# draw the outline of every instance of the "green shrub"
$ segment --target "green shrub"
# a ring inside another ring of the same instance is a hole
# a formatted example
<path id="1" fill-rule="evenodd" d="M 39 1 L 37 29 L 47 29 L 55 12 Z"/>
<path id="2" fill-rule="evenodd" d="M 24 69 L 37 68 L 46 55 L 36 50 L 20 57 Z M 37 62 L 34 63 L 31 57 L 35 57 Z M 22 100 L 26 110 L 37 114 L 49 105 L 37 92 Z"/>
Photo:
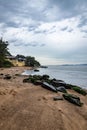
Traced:
<path id="1" fill-rule="evenodd" d="M 3 67 L 8 67 L 6 68 L 11 67 L 14 65 L 12 63 L 6 60 L 3 62 Z"/>

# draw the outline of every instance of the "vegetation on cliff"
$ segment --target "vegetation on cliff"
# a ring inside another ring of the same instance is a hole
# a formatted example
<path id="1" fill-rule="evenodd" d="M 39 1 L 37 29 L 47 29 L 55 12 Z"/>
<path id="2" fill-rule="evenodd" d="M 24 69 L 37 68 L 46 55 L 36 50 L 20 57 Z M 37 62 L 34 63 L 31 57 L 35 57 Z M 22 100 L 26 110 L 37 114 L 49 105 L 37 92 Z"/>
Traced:
<path id="1" fill-rule="evenodd" d="M 1 37 L 0 42 L 0 67 L 9 67 L 13 66 L 12 62 L 8 60 L 7 59 L 7 55 L 9 57 L 10 56 L 11 57 L 12 56 L 8 50 L 8 45 L 9 45 L 7 41 L 3 41 Z M 38 67 L 40 66 L 40 64 L 35 58 L 35 57 L 20 55 L 18 55 L 14 57 L 14 59 L 19 61 L 20 62 L 24 61 L 25 62 L 25 66 Z"/>
<path id="2" fill-rule="evenodd" d="M 7 46 L 8 48 L 8 42 L 7 41 L 3 41 L 1 37 L 0 42 L 0 67 L 8 67 L 12 66 L 12 63 L 6 60 L 6 56 L 11 54 L 10 53 L 10 51 L 9 53 Z"/>

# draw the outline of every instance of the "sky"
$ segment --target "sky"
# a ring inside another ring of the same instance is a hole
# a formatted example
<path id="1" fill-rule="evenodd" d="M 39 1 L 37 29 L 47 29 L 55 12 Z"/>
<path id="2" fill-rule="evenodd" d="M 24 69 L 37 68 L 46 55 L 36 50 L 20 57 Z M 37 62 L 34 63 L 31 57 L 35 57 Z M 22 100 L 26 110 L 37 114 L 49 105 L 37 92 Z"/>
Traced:
<path id="1" fill-rule="evenodd" d="M 27 56 L 33 56 L 43 65 L 50 65 L 71 64 L 80 64 L 87 63 L 87 0 L 0 0 L 0 37 L 3 37 L 3 39 L 9 42 L 9 47 L 8 45 L 9 50 L 13 56 L 14 55 L 21 54 Z"/>

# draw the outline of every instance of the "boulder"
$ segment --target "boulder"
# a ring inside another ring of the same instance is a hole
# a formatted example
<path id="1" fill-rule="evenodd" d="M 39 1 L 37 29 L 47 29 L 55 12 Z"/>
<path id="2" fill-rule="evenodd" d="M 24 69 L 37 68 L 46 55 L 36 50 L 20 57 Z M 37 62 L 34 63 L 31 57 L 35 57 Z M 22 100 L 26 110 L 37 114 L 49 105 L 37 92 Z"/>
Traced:
<path id="1" fill-rule="evenodd" d="M 54 86 L 47 83 L 48 82 L 43 82 L 42 87 L 43 87 L 54 92 L 57 92 L 57 90 Z"/>
<path id="2" fill-rule="evenodd" d="M 4 79 L 8 79 L 7 80 L 11 79 L 11 76 L 8 74 L 4 76 Z"/>
<path id="3" fill-rule="evenodd" d="M 66 93 L 68 94 L 63 94 L 63 97 L 68 101 L 78 106 L 82 106 L 84 104 L 80 102 L 80 98 L 75 95 L 71 94 Z"/>
<path id="4" fill-rule="evenodd" d="M 57 91 L 64 92 L 62 93 L 67 93 L 67 92 L 65 88 L 66 87 L 61 86 L 60 87 L 56 87 Z"/>
<path id="5" fill-rule="evenodd" d="M 49 79 L 49 75 L 43 75 L 42 78 L 42 80 L 48 80 Z"/>
<path id="6" fill-rule="evenodd" d="M 0 75 L 5 75 L 2 73 L 0 73 Z"/>
<path id="7" fill-rule="evenodd" d="M 65 88 L 66 84 L 64 81 L 60 80 L 52 80 L 52 85 L 56 87 L 64 86 Z"/>
<path id="8" fill-rule="evenodd" d="M 39 72 L 39 70 L 37 69 L 33 70 L 36 72 Z"/>
<path id="9" fill-rule="evenodd" d="M 35 85 L 42 85 L 42 82 L 40 80 L 36 80 L 34 84 Z"/>
<path id="10" fill-rule="evenodd" d="M 29 80 L 29 78 L 25 78 L 27 79 L 23 79 L 23 83 L 31 82 Z"/>
<path id="11" fill-rule="evenodd" d="M 59 96 L 55 97 L 52 99 L 55 101 L 59 100 L 63 100 L 63 97 Z"/>

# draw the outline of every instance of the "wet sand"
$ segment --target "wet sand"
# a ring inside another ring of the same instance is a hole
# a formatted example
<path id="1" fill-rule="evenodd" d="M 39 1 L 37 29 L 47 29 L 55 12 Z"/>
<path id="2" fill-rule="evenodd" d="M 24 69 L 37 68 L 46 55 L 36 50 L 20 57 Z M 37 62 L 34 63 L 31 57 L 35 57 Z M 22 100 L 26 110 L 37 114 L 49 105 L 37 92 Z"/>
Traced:
<path id="1" fill-rule="evenodd" d="M 72 90 L 68 90 L 69 93 L 71 93 L 75 94 L 80 97 L 81 101 L 85 104 L 81 107 L 79 107 L 73 104 L 72 104 L 65 100 L 53 101 L 53 97 L 60 95 L 62 95 L 62 93 L 58 92 L 59 93 L 55 93 L 45 89 L 38 85 L 39 86 L 36 86 L 30 83 L 23 83 L 23 79 L 28 76 L 21 76 L 17 74 L 21 74 L 24 70 L 28 69 L 32 69 L 31 68 L 25 67 L 12 67 L 14 68 L 2 69 L 0 67 L 0 73 L 1 73 L 5 74 L 0 76 L 0 130 L 87 130 L 87 96 L 83 96 L 77 93 Z M 9 74 L 13 77 L 9 80 L 3 79 L 4 76 L 6 74 Z"/>

